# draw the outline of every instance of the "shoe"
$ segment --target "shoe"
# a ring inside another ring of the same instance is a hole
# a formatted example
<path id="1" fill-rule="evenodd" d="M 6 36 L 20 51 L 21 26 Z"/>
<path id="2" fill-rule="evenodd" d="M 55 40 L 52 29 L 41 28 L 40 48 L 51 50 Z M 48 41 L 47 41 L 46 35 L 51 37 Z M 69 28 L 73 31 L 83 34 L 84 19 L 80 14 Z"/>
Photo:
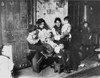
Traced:
<path id="1" fill-rule="evenodd" d="M 79 68 L 81 67 L 81 68 L 85 67 L 85 66 L 84 62 L 83 64 L 81 64 L 80 63 Z"/>

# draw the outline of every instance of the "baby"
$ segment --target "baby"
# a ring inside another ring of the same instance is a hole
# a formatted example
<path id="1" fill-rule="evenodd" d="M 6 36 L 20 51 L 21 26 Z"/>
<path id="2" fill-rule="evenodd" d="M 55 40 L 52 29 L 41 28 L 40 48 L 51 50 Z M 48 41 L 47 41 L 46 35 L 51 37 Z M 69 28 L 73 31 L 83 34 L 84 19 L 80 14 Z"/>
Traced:
<path id="1" fill-rule="evenodd" d="M 65 48 L 64 47 L 64 45 L 62 44 L 58 44 L 53 41 L 51 37 L 52 35 L 51 31 L 49 34 L 49 37 L 46 39 L 45 43 L 49 44 L 54 50 L 55 53 L 59 53 L 61 49 Z"/>

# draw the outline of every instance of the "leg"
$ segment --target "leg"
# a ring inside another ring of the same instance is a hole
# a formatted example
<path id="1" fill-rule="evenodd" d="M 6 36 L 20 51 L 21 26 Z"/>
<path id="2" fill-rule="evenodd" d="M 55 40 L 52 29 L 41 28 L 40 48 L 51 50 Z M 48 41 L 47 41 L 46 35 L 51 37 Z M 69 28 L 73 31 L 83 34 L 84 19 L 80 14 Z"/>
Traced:
<path id="1" fill-rule="evenodd" d="M 39 71 L 37 63 L 38 59 L 38 53 L 36 53 L 32 59 L 32 61 L 31 59 L 33 71 L 37 72 L 38 74 Z"/>
<path id="2" fill-rule="evenodd" d="M 97 55 L 98 59 L 98 63 L 100 63 L 100 53 Z"/>

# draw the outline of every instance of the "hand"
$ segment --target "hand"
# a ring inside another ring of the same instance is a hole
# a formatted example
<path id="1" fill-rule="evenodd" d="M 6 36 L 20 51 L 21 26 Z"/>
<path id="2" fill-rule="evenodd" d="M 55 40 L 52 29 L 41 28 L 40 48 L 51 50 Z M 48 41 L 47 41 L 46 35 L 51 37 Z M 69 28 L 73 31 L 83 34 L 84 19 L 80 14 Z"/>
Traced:
<path id="1" fill-rule="evenodd" d="M 90 40 L 92 36 L 89 36 L 89 40 Z"/>
<path id="2" fill-rule="evenodd" d="M 56 40 L 60 40 L 60 35 L 57 35 L 53 38 Z"/>
<path id="3" fill-rule="evenodd" d="M 64 47 L 64 45 L 63 44 L 59 44 L 60 48 L 63 49 Z"/>

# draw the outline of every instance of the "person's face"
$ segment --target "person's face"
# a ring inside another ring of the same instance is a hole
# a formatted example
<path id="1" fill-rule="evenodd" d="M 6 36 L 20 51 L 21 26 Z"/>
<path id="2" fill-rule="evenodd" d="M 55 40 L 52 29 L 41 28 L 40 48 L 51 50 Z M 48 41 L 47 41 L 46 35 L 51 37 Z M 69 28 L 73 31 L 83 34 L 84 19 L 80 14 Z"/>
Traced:
<path id="1" fill-rule="evenodd" d="M 55 24 L 58 28 L 59 26 L 60 28 L 61 22 L 57 20 L 55 23 Z"/>
<path id="2" fill-rule="evenodd" d="M 64 23 L 67 24 L 68 22 L 68 20 L 64 20 Z"/>
<path id="3" fill-rule="evenodd" d="M 44 26 L 44 22 L 43 22 L 38 26 L 42 29 Z"/>

